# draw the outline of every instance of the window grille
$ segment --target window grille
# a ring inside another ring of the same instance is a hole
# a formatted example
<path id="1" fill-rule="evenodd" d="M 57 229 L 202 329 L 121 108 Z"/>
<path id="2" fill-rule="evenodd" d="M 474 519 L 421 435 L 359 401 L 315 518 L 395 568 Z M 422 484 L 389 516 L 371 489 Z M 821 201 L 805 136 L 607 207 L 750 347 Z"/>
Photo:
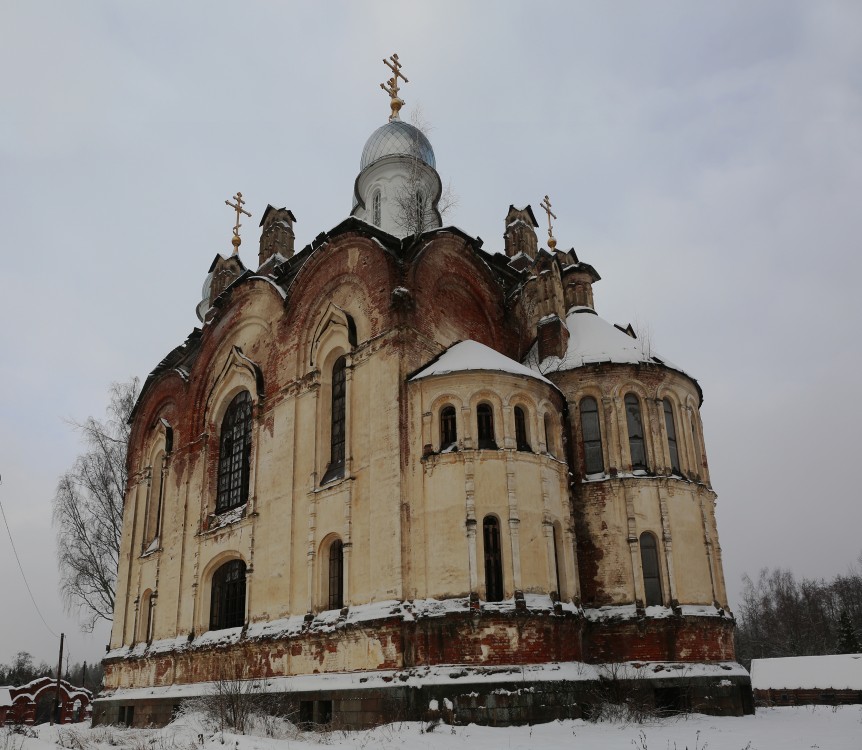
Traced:
<path id="1" fill-rule="evenodd" d="M 477 423 L 478 449 L 496 449 L 497 447 L 494 435 L 494 421 L 492 408 L 488 403 L 482 403 L 477 408 Z"/>
<path id="2" fill-rule="evenodd" d="M 663 401 L 663 405 L 669 452 L 671 464 L 671 469 L 674 474 L 680 475 L 680 467 L 678 450 L 674 418 L 672 405 L 669 399 L 665 398 Z"/>
<path id="3" fill-rule="evenodd" d="M 218 489 L 216 504 L 216 512 L 221 512 L 244 504 L 248 500 L 252 423 L 252 401 L 248 391 L 242 391 L 233 400 L 229 406 L 222 422 L 220 441 Z"/>
<path id="4" fill-rule="evenodd" d="M 499 522 L 495 516 L 486 516 L 483 522 L 483 531 L 486 597 L 486 601 L 501 601 L 503 597 L 503 585 L 502 562 Z"/>
<path id="5" fill-rule="evenodd" d="M 647 468 L 644 441 L 644 434 L 642 420 L 640 401 L 635 394 L 629 393 L 625 398 L 625 405 L 627 421 L 629 445 L 632 466 L 634 470 Z"/>
<path id="6" fill-rule="evenodd" d="M 328 573 L 328 609 L 341 609 L 343 606 L 343 543 L 339 540 L 334 540 L 329 548 Z"/>
<path id="7" fill-rule="evenodd" d="M 242 626 L 245 620 L 246 566 L 242 560 L 231 560 L 220 567 L 213 575 L 212 583 L 210 619 L 210 630 L 216 630 Z"/>
<path id="8" fill-rule="evenodd" d="M 640 535 L 640 546 L 645 598 L 646 606 L 662 605 L 662 594 L 656 537 L 647 531 Z"/>
<path id="9" fill-rule="evenodd" d="M 454 406 L 446 406 L 441 410 L 440 417 L 440 449 L 443 450 L 457 443 L 457 435 L 456 412 Z"/>
<path id="10" fill-rule="evenodd" d="M 598 407 L 596 399 L 592 397 L 584 397 L 580 403 L 581 427 L 583 442 L 586 474 L 604 473 L 604 465 Z"/>
<path id="11" fill-rule="evenodd" d="M 528 439 L 525 413 L 522 407 L 516 406 L 514 410 L 516 441 L 516 446 L 518 451 L 532 451 Z"/>

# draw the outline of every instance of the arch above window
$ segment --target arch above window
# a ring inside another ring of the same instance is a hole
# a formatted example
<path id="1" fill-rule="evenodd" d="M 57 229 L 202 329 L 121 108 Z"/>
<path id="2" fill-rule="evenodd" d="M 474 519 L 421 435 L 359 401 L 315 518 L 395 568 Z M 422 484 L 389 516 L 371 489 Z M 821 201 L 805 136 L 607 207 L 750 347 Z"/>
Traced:
<path id="1" fill-rule="evenodd" d="M 249 489 L 250 461 L 252 442 L 252 403 L 250 393 L 244 390 L 237 394 L 231 402 L 222 421 L 220 437 L 217 499 L 215 508 L 217 513 L 237 507 L 247 502 Z"/>
<path id="2" fill-rule="evenodd" d="M 245 619 L 246 578 L 246 564 L 240 559 L 234 559 L 227 562 L 217 569 L 212 576 L 210 618 L 209 630 L 216 630 L 243 626 Z"/>

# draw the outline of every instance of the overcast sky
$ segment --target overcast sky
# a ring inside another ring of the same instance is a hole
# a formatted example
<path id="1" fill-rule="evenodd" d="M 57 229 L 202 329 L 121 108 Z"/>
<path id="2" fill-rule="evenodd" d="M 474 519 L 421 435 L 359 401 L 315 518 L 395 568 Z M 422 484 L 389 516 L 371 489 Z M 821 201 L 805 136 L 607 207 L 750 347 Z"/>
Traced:
<path id="1" fill-rule="evenodd" d="M 704 389 L 703 419 L 731 605 L 738 601 L 742 573 L 778 565 L 815 578 L 844 572 L 862 551 L 862 499 L 854 477 L 862 418 L 859 286 L 862 216 L 862 2 L 844 2 L 481 2 L 56 2 L 6 0 L 0 4 L 0 67 L 4 71 L 0 126 L 0 321 L 0 496 L 36 599 L 54 631 L 68 633 L 72 661 L 99 659 L 109 634 L 104 628 L 85 638 L 59 604 L 50 506 L 58 476 L 72 464 L 80 445 L 67 420 L 103 414 L 110 383 L 146 374 L 194 328 L 202 281 L 216 252 L 229 253 L 233 216 L 223 201 L 240 190 L 254 216 L 244 221 L 242 257 L 249 266 L 256 261 L 257 225 L 265 205 L 287 206 L 296 214 L 298 248 L 347 217 L 363 143 L 388 115 L 383 57 L 398 51 L 406 77 L 404 118 L 421 103 L 441 175 L 461 197 L 451 221 L 499 252 L 508 204 L 537 206 L 546 192 L 554 205 L 559 248 L 572 247 L 603 276 L 594 289 L 597 311 L 610 321 L 649 328 L 654 350 L 696 377 Z M 0 663 L 22 650 L 54 662 L 57 646 L 29 602 L 4 530 L 0 528 Z"/>

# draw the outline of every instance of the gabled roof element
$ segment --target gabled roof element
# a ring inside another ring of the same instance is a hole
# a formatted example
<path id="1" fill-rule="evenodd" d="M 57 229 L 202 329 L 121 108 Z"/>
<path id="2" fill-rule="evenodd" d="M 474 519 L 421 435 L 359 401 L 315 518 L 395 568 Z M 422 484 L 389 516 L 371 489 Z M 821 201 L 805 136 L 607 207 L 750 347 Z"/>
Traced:
<path id="1" fill-rule="evenodd" d="M 552 382 L 539 373 L 487 346 L 473 340 L 465 340 L 450 347 L 439 357 L 413 375 L 409 380 L 417 380 L 427 377 L 467 371 L 486 371 L 503 372 L 537 379 L 556 387 Z"/>

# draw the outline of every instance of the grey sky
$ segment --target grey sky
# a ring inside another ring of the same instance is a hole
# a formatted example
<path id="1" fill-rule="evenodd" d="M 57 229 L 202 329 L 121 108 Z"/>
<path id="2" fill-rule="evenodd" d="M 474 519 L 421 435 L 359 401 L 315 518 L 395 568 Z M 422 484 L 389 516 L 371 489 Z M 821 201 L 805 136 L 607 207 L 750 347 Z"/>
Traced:
<path id="1" fill-rule="evenodd" d="M 560 248 L 572 247 L 604 277 L 595 289 L 597 310 L 607 320 L 649 327 L 654 349 L 698 378 L 705 392 L 703 415 L 731 604 L 738 598 L 742 572 L 783 565 L 802 575 L 828 577 L 845 570 L 861 551 L 862 504 L 852 479 L 862 412 L 858 304 L 852 295 L 862 271 L 858 247 L 862 227 L 862 6 L 857 2 L 427 2 L 233 3 L 219 2 L 34 2 L 4 2 L 0 27 L 0 67 L 5 71 L 0 119 L 0 215 L 5 251 L 0 273 L 0 494 L 35 595 L 55 631 L 69 632 L 72 661 L 100 658 L 107 632 L 84 638 L 58 604 L 50 507 L 56 481 L 78 453 L 77 437 L 63 420 L 102 414 L 110 382 L 145 375 L 193 329 L 202 281 L 215 252 L 229 253 L 232 217 L 223 200 L 241 190 L 254 217 L 244 222 L 242 256 L 249 265 L 256 259 L 257 223 L 267 202 L 294 210 L 300 248 L 347 216 L 363 143 L 388 115 L 382 58 L 398 51 L 407 77 L 404 117 L 420 102 L 444 182 L 451 179 L 461 203 L 449 220 L 501 251 L 506 208 L 552 197 Z M 57 646 L 34 614 L 2 529 L 0 567 L 3 571 L 0 662 L 23 649 L 52 662 Z"/>

